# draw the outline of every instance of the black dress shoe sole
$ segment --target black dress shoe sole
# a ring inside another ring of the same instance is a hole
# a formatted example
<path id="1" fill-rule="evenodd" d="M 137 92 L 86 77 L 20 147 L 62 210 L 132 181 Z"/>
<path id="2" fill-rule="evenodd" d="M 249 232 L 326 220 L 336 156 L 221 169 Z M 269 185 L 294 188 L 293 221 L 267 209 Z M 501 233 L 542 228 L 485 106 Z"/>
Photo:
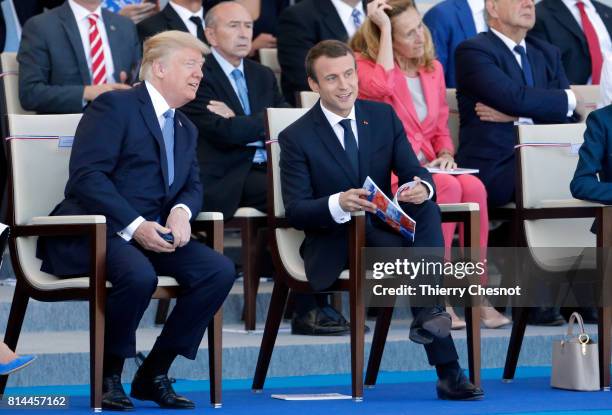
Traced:
<path id="1" fill-rule="evenodd" d="M 481 400 L 484 398 L 484 394 L 475 395 L 462 398 L 460 397 L 451 397 L 451 396 L 444 393 L 437 392 L 437 395 L 440 400 L 457 401 L 474 401 Z"/>
<path id="2" fill-rule="evenodd" d="M 135 407 L 133 406 L 129 407 L 125 407 L 117 405 L 113 405 L 105 404 L 103 401 L 101 406 L 103 410 L 118 411 L 125 412 L 134 411 Z"/>
<path id="3" fill-rule="evenodd" d="M 292 328 L 291 333 L 293 335 L 298 335 L 321 336 L 341 336 L 346 335 L 350 333 L 350 329 L 341 329 L 325 331 L 313 329 L 296 329 Z"/>
<path id="4" fill-rule="evenodd" d="M 141 394 L 138 392 L 134 393 L 130 393 L 130 396 L 135 399 L 142 401 L 149 401 L 154 402 L 162 408 L 167 409 L 179 409 L 177 410 L 186 409 L 195 409 L 195 405 L 192 401 L 192 405 L 184 406 L 180 406 L 168 405 L 161 403 L 154 399 L 149 396 L 145 396 L 144 394 Z"/>

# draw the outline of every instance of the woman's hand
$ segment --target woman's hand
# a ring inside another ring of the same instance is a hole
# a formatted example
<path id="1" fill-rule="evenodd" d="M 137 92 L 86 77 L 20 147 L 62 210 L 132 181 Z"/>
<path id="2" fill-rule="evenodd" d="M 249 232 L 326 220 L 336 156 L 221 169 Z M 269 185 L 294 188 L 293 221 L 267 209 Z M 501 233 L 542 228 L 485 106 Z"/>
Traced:
<path id="1" fill-rule="evenodd" d="M 439 157 L 426 164 L 426 167 L 437 167 L 443 170 L 451 170 L 457 168 L 457 165 L 454 160 L 453 156 L 449 153 L 441 153 Z"/>
<path id="2" fill-rule="evenodd" d="M 391 6 L 387 4 L 386 0 L 374 0 L 367 4 L 367 15 L 370 20 L 377 26 L 382 30 L 391 28 L 391 22 L 389 17 L 384 11 L 391 8 Z"/>

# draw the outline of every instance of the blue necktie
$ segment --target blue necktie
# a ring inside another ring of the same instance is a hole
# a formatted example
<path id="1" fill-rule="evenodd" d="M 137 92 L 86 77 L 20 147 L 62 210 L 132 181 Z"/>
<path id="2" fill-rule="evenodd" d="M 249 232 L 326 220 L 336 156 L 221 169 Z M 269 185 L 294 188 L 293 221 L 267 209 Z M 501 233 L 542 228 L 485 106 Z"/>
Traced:
<path id="1" fill-rule="evenodd" d="M 235 82 L 238 94 L 239 99 L 245 115 L 250 115 L 251 111 L 248 96 L 248 91 L 245 79 L 243 73 L 238 69 L 234 69 L 231 73 L 232 77 Z M 264 162 L 268 159 L 265 151 L 263 148 L 263 141 L 256 141 L 251 143 L 247 144 L 247 146 L 251 146 L 258 147 L 253 158 L 253 163 L 259 164 Z"/>
<path id="2" fill-rule="evenodd" d="M 17 52 L 19 47 L 20 37 L 19 39 L 20 31 L 20 23 L 15 20 L 15 14 L 13 10 L 14 6 L 10 0 L 7 0 L 0 2 L 0 6 L 4 17 L 6 28 L 6 36 L 5 45 L 0 45 L 0 46 L 4 46 L 4 52 Z"/>
<path id="3" fill-rule="evenodd" d="M 359 10 L 355 9 L 353 9 L 351 15 L 354 24 L 357 29 L 359 28 L 362 23 L 361 18 L 361 13 Z"/>
<path id="4" fill-rule="evenodd" d="M 532 87 L 534 86 L 533 75 L 529 61 L 524 47 L 520 45 L 515 45 L 514 49 L 520 56 L 521 60 L 522 72 L 523 72 L 524 80 L 527 86 Z"/>
<path id="5" fill-rule="evenodd" d="M 357 142 L 355 136 L 351 127 L 351 119 L 344 119 L 339 123 L 344 130 L 344 147 L 346 154 L 353 169 L 356 174 L 356 177 L 359 177 L 359 158 Z"/>
<path id="6" fill-rule="evenodd" d="M 167 160 L 168 174 L 169 185 L 172 185 L 174 178 L 174 123 L 173 119 L 174 115 L 174 111 L 170 109 L 163 114 L 164 118 L 164 124 L 162 129 L 162 133 L 165 147 Z"/>

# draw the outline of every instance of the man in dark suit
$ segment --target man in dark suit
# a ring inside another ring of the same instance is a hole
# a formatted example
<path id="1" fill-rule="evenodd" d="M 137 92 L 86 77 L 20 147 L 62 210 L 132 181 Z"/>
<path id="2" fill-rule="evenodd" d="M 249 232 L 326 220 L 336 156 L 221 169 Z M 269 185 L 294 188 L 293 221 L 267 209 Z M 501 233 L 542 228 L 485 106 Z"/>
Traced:
<path id="1" fill-rule="evenodd" d="M 591 113 L 587 120 L 587 129 L 584 135 L 584 142 L 579 151 L 579 158 L 574 177 L 570 185 L 570 190 L 575 198 L 606 204 L 612 204 L 612 166 L 610 162 L 610 157 L 612 145 L 612 104 Z"/>
<path id="2" fill-rule="evenodd" d="M 265 136 L 264 113 L 267 107 L 287 107 L 280 93 L 273 73 L 269 68 L 245 58 L 250 50 L 253 22 L 247 10 L 237 2 L 223 2 L 209 10 L 206 16 L 206 33 L 213 50 L 204 65 L 204 78 L 194 99 L 183 110 L 199 129 L 198 149 L 201 177 L 204 188 L 204 203 L 208 209 L 221 211 L 225 218 L 231 218 L 239 207 L 252 207 L 266 211 L 266 156 L 264 146 Z"/>
<path id="3" fill-rule="evenodd" d="M 487 188 L 489 206 L 495 207 L 504 205 L 515 200 L 515 170 L 514 147 L 516 140 L 514 125 L 518 123 L 563 123 L 573 120 L 573 112 L 576 106 L 576 98 L 570 89 L 562 66 L 558 49 L 541 40 L 525 36 L 535 23 L 535 9 L 533 1 L 495 0 L 485 0 L 490 30 L 460 44 L 456 51 L 457 93 L 461 121 L 457 162 L 466 167 L 479 169 L 479 176 Z M 556 309 L 548 308 L 532 313 L 530 323 L 546 325 L 564 324 L 564 319 Z"/>
<path id="4" fill-rule="evenodd" d="M 138 33 L 141 41 L 143 42 L 149 37 L 166 30 L 178 30 L 190 33 L 206 44 L 204 32 L 204 10 L 202 6 L 202 0 L 170 0 L 162 11 L 144 20 L 138 24 Z"/>
<path id="5" fill-rule="evenodd" d="M 480 169 L 479 176 L 487 188 L 489 205 L 496 207 L 514 201 L 514 170 L 515 122 L 536 123 L 568 123 L 576 106 L 576 98 L 571 91 L 561 63 L 558 49 L 538 39 L 525 38 L 528 30 L 533 26 L 535 19 L 534 3 L 530 1 L 512 4 L 512 0 L 487 0 L 486 4 L 489 20 L 490 30 L 460 44 L 456 51 L 457 93 L 461 122 L 457 162 L 467 167 Z"/>
<path id="6" fill-rule="evenodd" d="M 135 81 L 135 75 L 140 59 L 140 48 L 135 25 L 128 19 L 101 8 L 99 0 L 67 0 L 63 5 L 29 20 L 23 29 L 21 44 L 17 58 L 19 62 L 19 86 L 20 100 L 24 109 L 44 113 L 81 113 L 85 106 L 103 92 L 112 90 L 130 88 L 125 84 Z"/>
<path id="7" fill-rule="evenodd" d="M 7 38 L 15 37 L 18 43 L 18 33 L 20 29 L 30 17 L 42 13 L 45 8 L 51 9 L 62 4 L 64 0 L 0 0 L 0 51 L 16 51 L 16 49 L 9 50 L 5 48 Z M 17 21 L 14 21 L 13 16 L 4 16 L 4 9 L 10 12 L 14 11 Z M 15 31 L 12 35 L 7 33 L 7 28 Z M 7 24 L 6 19 L 11 19 L 11 24 Z"/>
<path id="8" fill-rule="evenodd" d="M 136 355 L 136 328 L 157 286 L 157 275 L 167 275 L 176 279 L 181 289 L 177 302 L 153 348 L 132 381 L 131 396 L 141 400 L 151 400 L 166 408 L 194 408 L 193 402 L 175 393 L 167 376 L 171 364 L 178 354 L 194 360 L 207 325 L 226 297 L 234 281 L 235 271 L 230 260 L 191 238 L 190 220 L 200 212 L 202 196 L 196 151 L 197 130 L 185 115 L 175 109 L 193 99 L 202 76 L 201 67 L 207 47 L 192 36 L 175 30 L 157 35 L 145 42 L 141 78 L 145 81 L 131 90 L 107 92 L 96 99 L 85 112 L 76 132 L 64 200 L 53 210 L 52 215 L 105 215 L 107 226 L 106 278 L 112 285 L 106 304 L 103 387 L 103 408 L 125 410 L 134 408 L 120 384 L 124 359 Z M 88 241 L 79 238 L 41 238 L 37 254 L 43 261 L 42 270 L 62 277 L 87 273 L 89 257 Z"/>
<path id="9" fill-rule="evenodd" d="M 333 39 L 346 42 L 355 32 L 364 20 L 367 0 L 339 0 L 335 2 L 331 0 L 303 0 L 298 3 L 285 9 L 279 18 L 278 31 L 278 57 L 281 68 L 281 81 L 283 93 L 287 102 L 293 105 L 296 103 L 295 94 L 301 91 L 308 91 L 309 87 L 304 67 L 304 61 L 308 50 L 322 40 Z"/>
<path id="10" fill-rule="evenodd" d="M 484 0 L 475 0 L 471 2 L 464 0 L 444 0 L 434 6 L 425 13 L 423 20 L 431 32 L 434 43 L 437 58 L 444 67 L 446 88 L 455 88 L 455 49 L 461 42 L 474 36 L 478 33 L 487 30 L 484 14 Z"/>
<path id="11" fill-rule="evenodd" d="M 306 274 L 313 289 L 320 291 L 327 289 L 337 278 L 348 262 L 347 240 L 350 212 L 364 210 L 369 212 L 366 223 L 366 242 L 368 246 L 385 247 L 402 246 L 443 247 L 439 209 L 433 199 L 434 193 L 432 177 L 419 163 L 408 142 L 402 125 L 392 108 L 385 104 L 356 100 L 358 93 L 358 83 L 354 54 L 344 42 L 329 40 L 319 43 L 309 51 L 306 60 L 306 70 L 310 87 L 321 95 L 320 101 L 307 113 L 279 134 L 281 179 L 287 218 L 292 226 L 305 231 L 306 236 L 301 248 Z M 468 382 L 459 366 L 453 341 L 449 334 L 450 318 L 440 307 L 418 308 L 414 307 L 415 318 L 410 331 L 410 338 L 414 341 L 424 344 L 430 364 L 435 365 L 440 379 L 437 386 L 438 396 L 442 399 L 480 399 L 484 392 Z M 369 193 L 360 186 L 369 175 L 387 195 L 391 195 L 391 171 L 396 171 L 401 183 L 414 182 L 414 186 L 397 195 L 403 209 L 416 220 L 418 229 L 413 243 L 396 233 L 374 215 L 375 205 L 363 198 Z"/>
<path id="12" fill-rule="evenodd" d="M 561 52 L 561 59 L 570 84 L 599 84 L 602 62 L 605 57 L 612 55 L 612 8 L 605 5 L 595 0 L 542 0 L 536 7 L 537 16 L 535 26 L 529 33 L 558 47 Z"/>

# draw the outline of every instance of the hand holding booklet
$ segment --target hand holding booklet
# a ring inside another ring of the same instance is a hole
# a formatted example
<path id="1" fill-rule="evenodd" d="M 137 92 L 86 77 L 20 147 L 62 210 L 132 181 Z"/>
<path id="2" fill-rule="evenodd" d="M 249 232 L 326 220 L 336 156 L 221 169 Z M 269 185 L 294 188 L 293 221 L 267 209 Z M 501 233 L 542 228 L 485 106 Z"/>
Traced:
<path id="1" fill-rule="evenodd" d="M 397 199 L 397 195 L 407 187 L 401 186 L 392 202 L 386 195 L 368 175 L 362 187 L 369 192 L 368 200 L 377 206 L 376 215 L 378 217 L 403 236 L 410 241 L 414 241 L 416 225 L 415 220 L 405 213 L 399 205 Z"/>

